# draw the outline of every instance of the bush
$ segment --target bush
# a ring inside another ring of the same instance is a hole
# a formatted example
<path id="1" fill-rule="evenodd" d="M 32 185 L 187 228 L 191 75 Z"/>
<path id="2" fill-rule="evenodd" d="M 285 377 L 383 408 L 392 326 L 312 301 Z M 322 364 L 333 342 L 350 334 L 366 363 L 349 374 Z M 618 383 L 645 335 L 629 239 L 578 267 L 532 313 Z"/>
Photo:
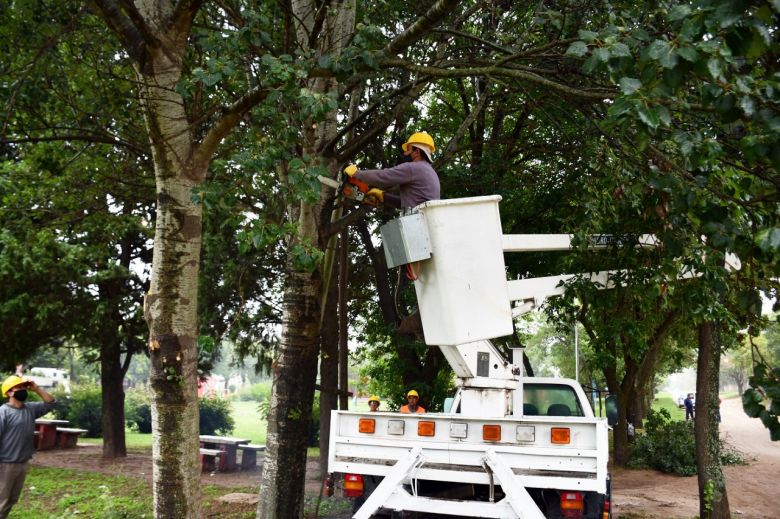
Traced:
<path id="1" fill-rule="evenodd" d="M 215 434 L 224 435 L 229 435 L 233 430 L 235 425 L 229 400 L 221 398 L 205 398 L 200 400 L 199 405 L 199 424 L 200 434 L 211 435 Z"/>
<path id="2" fill-rule="evenodd" d="M 102 408 L 102 395 L 101 388 L 96 385 L 73 386 L 69 397 L 59 393 L 55 395 L 57 402 L 53 413 L 60 419 L 69 420 L 69 427 L 87 429 L 86 437 L 99 438 L 102 434 L 101 412 Z"/>
<path id="3" fill-rule="evenodd" d="M 125 419 L 127 427 L 140 433 L 151 433 L 152 429 L 151 406 L 148 391 L 144 389 L 131 389 L 126 392 L 125 405 Z"/>
<path id="4" fill-rule="evenodd" d="M 645 432 L 637 435 L 636 440 L 631 449 L 629 466 L 637 468 L 649 467 L 664 472 L 686 476 L 697 475 L 695 447 L 694 422 L 689 420 L 672 420 L 669 412 L 665 408 L 658 411 L 650 411 L 645 422 Z M 741 457 L 734 451 L 726 447 L 721 440 L 720 448 L 721 456 L 721 463 L 725 465 L 743 463 Z"/>

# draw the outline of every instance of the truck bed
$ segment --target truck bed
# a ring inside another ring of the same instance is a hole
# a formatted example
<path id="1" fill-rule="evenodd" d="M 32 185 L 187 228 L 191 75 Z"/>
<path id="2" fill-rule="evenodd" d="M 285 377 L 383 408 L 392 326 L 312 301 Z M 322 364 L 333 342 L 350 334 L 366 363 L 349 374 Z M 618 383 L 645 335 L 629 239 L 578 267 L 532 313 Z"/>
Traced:
<path id="1" fill-rule="evenodd" d="M 589 491 L 606 493 L 608 447 L 607 424 L 603 418 L 535 416 L 492 418 L 478 418 L 452 414 L 429 413 L 416 415 L 384 412 L 371 413 L 332 411 L 328 471 L 333 472 L 385 476 L 396 463 L 416 447 L 422 448 L 423 462 L 414 471 L 415 479 L 450 482 L 490 484 L 490 476 L 484 468 L 484 457 L 491 450 L 506 463 L 523 487 Z M 569 430 L 569 444 L 556 444 L 551 441 L 552 428 Z M 482 439 L 485 426 L 494 431 L 500 426 L 500 439 L 493 441 Z M 429 432 L 433 435 L 421 436 L 418 431 Z"/>

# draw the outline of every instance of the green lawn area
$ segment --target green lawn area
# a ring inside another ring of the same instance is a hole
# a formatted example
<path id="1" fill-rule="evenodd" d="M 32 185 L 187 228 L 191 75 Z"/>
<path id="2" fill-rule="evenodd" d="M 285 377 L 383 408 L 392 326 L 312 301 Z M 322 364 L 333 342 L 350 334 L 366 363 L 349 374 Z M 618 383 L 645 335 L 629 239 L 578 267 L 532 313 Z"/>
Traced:
<path id="1" fill-rule="evenodd" d="M 661 409 L 666 409 L 673 420 L 685 420 L 685 414 L 684 410 L 678 407 L 676 397 L 669 393 L 657 393 L 652 405 L 652 409 L 657 411 Z"/>
<path id="2" fill-rule="evenodd" d="M 254 443 L 265 444 L 266 440 L 267 422 L 261 419 L 257 409 L 258 403 L 254 401 L 232 401 L 233 414 L 232 415 L 235 422 L 235 427 L 232 436 L 249 439 Z"/>
<path id="3" fill-rule="evenodd" d="M 262 420 L 257 409 L 257 402 L 251 401 L 235 401 L 231 403 L 233 411 L 232 415 L 235 422 L 234 430 L 231 436 L 249 439 L 253 443 L 265 444 L 266 440 L 266 433 L 267 425 L 266 421 Z M 126 431 L 126 444 L 129 450 L 141 450 L 150 449 L 152 444 L 152 435 L 139 433 L 130 431 Z M 82 438 L 79 442 L 98 444 L 102 444 L 102 438 Z"/>
<path id="4" fill-rule="evenodd" d="M 150 486 L 144 479 L 109 475 L 99 473 L 47 467 L 31 467 L 21 498 L 9 515 L 9 519 L 58 519 L 68 517 L 80 517 L 92 519 L 137 519 L 153 517 L 152 508 L 152 495 Z M 211 485 L 203 485 L 203 516 L 236 519 L 253 519 L 256 515 L 255 505 L 246 504 L 229 504 L 216 500 L 221 496 L 237 492 L 255 494 L 258 488 L 242 487 L 226 487 Z M 350 502 L 341 498 L 324 499 L 320 505 L 320 512 L 341 512 L 349 510 Z M 305 497 L 305 517 L 313 516 L 318 495 L 308 493 Z"/>

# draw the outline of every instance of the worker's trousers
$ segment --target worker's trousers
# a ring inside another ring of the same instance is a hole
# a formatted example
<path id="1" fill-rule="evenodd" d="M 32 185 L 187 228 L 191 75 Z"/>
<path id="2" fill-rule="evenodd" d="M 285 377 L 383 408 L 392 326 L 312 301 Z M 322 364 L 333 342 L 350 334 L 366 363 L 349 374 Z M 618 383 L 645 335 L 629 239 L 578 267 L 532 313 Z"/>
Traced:
<path id="1" fill-rule="evenodd" d="M 12 507 L 18 500 L 22 491 L 28 467 L 28 461 L 21 463 L 0 463 L 0 519 L 6 519 L 10 512 Z"/>

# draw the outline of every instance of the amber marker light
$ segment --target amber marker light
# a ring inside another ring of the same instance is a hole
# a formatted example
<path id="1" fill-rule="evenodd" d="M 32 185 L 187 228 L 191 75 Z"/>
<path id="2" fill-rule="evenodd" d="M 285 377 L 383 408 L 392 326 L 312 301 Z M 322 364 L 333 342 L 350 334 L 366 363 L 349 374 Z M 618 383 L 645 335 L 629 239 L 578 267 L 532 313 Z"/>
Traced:
<path id="1" fill-rule="evenodd" d="M 426 436 L 431 437 L 435 435 L 435 422 L 429 421 L 418 421 L 418 436 Z"/>
<path id="2" fill-rule="evenodd" d="M 484 424 L 483 427 L 483 440 L 488 441 L 501 441 L 501 426 L 494 424 Z"/>
<path id="3" fill-rule="evenodd" d="M 556 444 L 570 444 L 570 429 L 566 428 L 552 427 L 551 430 L 551 443 Z"/>
<path id="4" fill-rule="evenodd" d="M 372 419 L 363 418 L 359 420 L 359 433 L 373 434 L 375 431 L 375 421 L 376 420 Z"/>

